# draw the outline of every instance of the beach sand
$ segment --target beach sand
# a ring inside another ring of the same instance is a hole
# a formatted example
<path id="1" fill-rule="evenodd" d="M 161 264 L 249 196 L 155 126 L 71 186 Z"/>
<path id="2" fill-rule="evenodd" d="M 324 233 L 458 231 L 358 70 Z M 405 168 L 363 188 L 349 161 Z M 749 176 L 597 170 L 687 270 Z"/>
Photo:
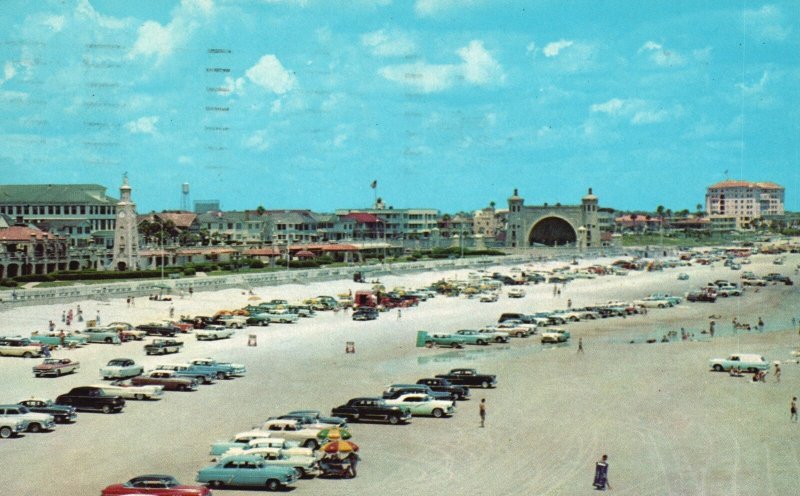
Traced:
<path id="1" fill-rule="evenodd" d="M 239 330 L 231 340 L 198 343 L 191 334 L 180 337 L 187 344 L 181 354 L 147 358 L 138 342 L 53 352 L 82 362 L 80 373 L 55 379 L 34 379 L 30 368 L 40 361 L 0 357 L 0 402 L 12 403 L 31 396 L 54 398 L 73 387 L 101 382 L 97 370 L 113 357 L 130 357 L 146 366 L 207 356 L 247 365 L 246 377 L 202 387 L 194 393 L 167 393 L 163 401 L 129 402 L 123 413 L 115 415 L 81 413 L 76 424 L 0 442 L 2 495 L 94 495 L 107 485 L 148 473 L 165 473 L 191 484 L 199 468 L 209 465 L 209 444 L 246 430 L 269 417 L 304 407 L 328 411 L 355 396 L 378 396 L 387 384 L 411 382 L 461 366 L 498 376 L 497 389 L 473 389 L 471 401 L 459 402 L 453 419 L 414 418 L 411 425 L 355 424 L 350 427 L 363 456 L 356 480 L 300 480 L 291 493 L 333 496 L 349 494 L 566 495 L 591 494 L 595 461 L 609 454 L 609 479 L 616 494 L 649 495 L 795 495 L 800 467 L 800 424 L 789 423 L 789 400 L 800 393 L 800 364 L 785 363 L 780 384 L 769 374 L 766 384 L 708 371 L 708 360 L 735 352 L 758 353 L 770 360 L 788 361 L 800 338 L 791 328 L 792 311 L 800 315 L 798 286 L 772 286 L 714 303 L 684 303 L 672 309 L 653 309 L 644 315 L 569 324 L 573 339 L 567 345 L 543 347 L 537 336 L 504 344 L 458 350 L 415 348 L 417 330 L 448 331 L 491 324 L 504 311 L 532 312 L 566 307 L 567 298 L 577 307 L 614 300 L 632 300 L 660 290 L 680 295 L 717 278 L 738 281 L 740 273 L 717 264 L 573 281 L 555 298 L 550 284 L 527 286 L 525 299 L 502 298 L 496 303 L 439 296 L 414 308 L 385 313 L 376 321 L 354 323 L 346 312 L 326 312 L 300 322 Z M 99 309 L 103 323 L 122 320 L 136 324 L 167 317 L 170 303 L 137 298 L 135 308 L 128 308 L 124 300 L 79 302 L 85 316 L 93 319 Z M 67 305 L 16 308 L 2 313 L 0 335 L 29 334 L 33 329 L 45 330 L 51 318 L 61 327 L 60 316 Z M 175 314 L 206 314 L 246 306 L 249 296 L 241 289 L 175 298 Z M 254 289 L 258 297 L 294 301 L 321 294 L 333 295 L 370 287 L 345 280 Z M 413 287 L 445 278 L 467 278 L 467 270 L 381 277 L 383 285 Z M 787 273 L 800 262 L 800 256 L 790 255 L 785 266 L 772 266 L 770 256 L 755 256 L 745 270 Z M 768 331 L 731 334 L 732 317 L 754 324 L 762 316 Z M 649 344 L 644 341 L 684 327 L 696 340 Z M 719 315 L 716 338 L 700 334 L 712 315 Z M 487 428 L 479 428 L 478 401 L 487 399 Z M 356 354 L 345 354 L 345 342 L 354 341 Z M 247 347 L 248 335 L 257 335 L 258 347 Z M 582 337 L 585 354 L 577 354 L 577 338 Z M 232 496 L 250 491 L 226 490 L 218 493 Z M 689 273 L 689 281 L 677 281 L 679 271 Z"/>

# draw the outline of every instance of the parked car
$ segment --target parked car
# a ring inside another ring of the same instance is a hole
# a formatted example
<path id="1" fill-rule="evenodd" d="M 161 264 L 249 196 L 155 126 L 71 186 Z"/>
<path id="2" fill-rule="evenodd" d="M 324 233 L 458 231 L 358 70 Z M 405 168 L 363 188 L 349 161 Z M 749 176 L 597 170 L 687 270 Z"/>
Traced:
<path id="1" fill-rule="evenodd" d="M 374 421 L 384 421 L 394 425 L 401 423 L 406 423 L 411 422 L 411 414 L 408 408 L 404 407 L 387 405 L 383 398 L 369 397 L 360 397 L 351 399 L 345 404 L 333 408 L 331 414 L 335 416 L 346 418 L 349 422 Z"/>
<path id="2" fill-rule="evenodd" d="M 137 325 L 136 329 L 143 331 L 148 335 L 162 336 L 165 337 L 175 337 L 178 332 L 180 332 L 180 329 L 174 326 L 170 325 L 166 325 L 162 323 L 156 322 Z"/>
<path id="3" fill-rule="evenodd" d="M 61 338 L 60 333 L 54 331 L 43 334 L 36 332 L 32 333 L 30 339 L 34 343 L 38 343 L 40 346 L 45 344 L 51 347 L 61 346 Z M 70 332 L 64 334 L 64 346 L 71 348 L 83 346 L 88 343 L 88 337 Z"/>
<path id="4" fill-rule="evenodd" d="M 129 378 L 141 375 L 144 371 L 143 366 L 135 363 L 131 358 L 116 358 L 109 361 L 108 364 L 100 369 L 100 375 L 105 379 L 114 379 Z"/>
<path id="5" fill-rule="evenodd" d="M 491 293 L 483 294 L 480 298 L 479 302 L 497 302 L 498 300 L 498 294 L 493 292 Z"/>
<path id="6" fill-rule="evenodd" d="M 195 336 L 198 341 L 203 340 L 214 340 L 230 338 L 234 332 L 232 329 L 221 325 L 209 324 L 203 328 L 195 331 Z"/>
<path id="7" fill-rule="evenodd" d="M 90 327 L 81 331 L 88 339 L 88 343 L 94 343 L 117 344 L 121 343 L 120 333 L 115 330 L 102 327 Z"/>
<path id="8" fill-rule="evenodd" d="M 251 450 L 266 448 L 277 448 L 290 455 L 310 456 L 314 456 L 314 451 L 308 448 L 300 447 L 295 443 L 279 437 L 257 437 L 248 441 L 243 444 L 237 443 L 229 448 L 212 461 L 217 461 L 230 456 L 245 455 L 251 454 Z M 214 452 L 216 443 L 211 447 Z"/>
<path id="9" fill-rule="evenodd" d="M 59 405 L 55 404 L 52 400 L 46 399 L 31 398 L 18 402 L 18 405 L 25 406 L 32 412 L 48 414 L 52 416 L 56 423 L 71 423 L 77 419 L 77 413 L 75 408 L 71 406 Z"/>
<path id="10" fill-rule="evenodd" d="M 133 383 L 132 380 L 119 380 L 108 384 L 93 385 L 92 387 L 100 388 L 104 394 L 118 396 L 126 399 L 145 400 L 156 400 L 162 398 L 164 387 L 160 385 L 138 385 Z"/>
<path id="11" fill-rule="evenodd" d="M 686 273 L 680 273 L 677 277 L 678 280 L 687 280 L 689 279 L 689 275 Z"/>
<path id="12" fill-rule="evenodd" d="M 132 324 L 125 322 L 112 322 L 106 326 L 107 329 L 121 334 L 123 340 L 127 341 L 134 340 L 142 340 L 146 336 L 146 332 L 135 328 Z"/>
<path id="13" fill-rule="evenodd" d="M 101 496 L 126 496 L 130 495 L 141 496 L 147 495 L 160 496 L 212 496 L 211 490 L 204 486 L 182 485 L 174 477 L 167 475 L 142 475 L 131 479 L 125 483 L 112 485 L 108 486 L 101 491 Z"/>
<path id="14" fill-rule="evenodd" d="M 57 404 L 73 406 L 78 410 L 102 411 L 104 413 L 121 412 L 125 405 L 125 400 L 118 396 L 106 395 L 100 388 L 88 386 L 74 388 L 67 393 L 58 396 L 55 401 Z"/>
<path id="15" fill-rule="evenodd" d="M 536 323 L 526 323 L 519 320 L 507 320 L 496 325 L 484 327 L 480 332 L 490 332 L 499 331 L 507 333 L 511 337 L 520 337 L 524 338 L 536 333 Z"/>
<path id="16" fill-rule="evenodd" d="M 49 431 L 55 429 L 55 421 L 53 416 L 49 414 L 35 412 L 22 405 L 15 404 L 9 405 L 0 405 L 0 419 L 6 419 L 13 422 L 20 421 L 24 424 L 24 431 L 35 433 L 43 431 Z"/>
<path id="17" fill-rule="evenodd" d="M 394 405 L 407 407 L 413 416 L 425 415 L 438 418 L 451 416 L 455 413 L 455 409 L 451 401 L 436 400 L 429 395 L 414 393 L 402 395 L 394 399 L 385 399 L 386 405 Z"/>
<path id="18" fill-rule="evenodd" d="M 215 382 L 216 374 L 206 370 L 202 370 L 199 368 L 187 363 L 169 363 L 165 364 L 161 364 L 156 367 L 156 370 L 161 370 L 174 371 L 178 376 L 194 378 L 201 384 L 211 384 Z"/>
<path id="19" fill-rule="evenodd" d="M 242 364 L 225 362 L 219 362 L 212 358 L 198 358 L 190 361 L 189 364 L 200 370 L 206 370 L 211 373 L 215 374 L 217 379 L 230 379 L 234 377 L 240 377 L 245 375 L 246 371 L 246 367 Z"/>
<path id="20" fill-rule="evenodd" d="M 295 453 L 290 450 L 284 450 L 280 448 L 268 446 L 261 446 L 257 447 L 253 447 L 242 454 L 249 456 L 255 456 L 260 458 L 267 464 L 273 466 L 294 468 L 300 478 L 304 478 L 314 476 L 318 474 L 319 470 L 316 457 L 312 455 L 303 455 Z M 231 456 L 241 456 L 239 455 L 230 455 L 219 458 L 223 462 Z"/>
<path id="21" fill-rule="evenodd" d="M 476 369 L 468 368 L 459 368 L 455 369 L 451 369 L 449 373 L 436 375 L 435 377 L 446 379 L 453 384 L 458 385 L 464 385 L 470 387 L 478 387 L 487 388 L 496 387 L 497 383 L 496 376 L 489 374 L 481 374 L 476 371 Z"/>
<path id="22" fill-rule="evenodd" d="M 766 280 L 758 278 L 753 278 L 751 279 L 745 279 L 742 281 L 742 285 L 745 286 L 750 286 L 763 287 L 767 286 L 768 282 Z"/>
<path id="23" fill-rule="evenodd" d="M 298 322 L 299 318 L 297 314 L 292 313 L 285 309 L 275 309 L 268 312 L 263 312 L 256 314 L 250 317 L 261 318 L 265 318 L 271 323 L 293 323 Z"/>
<path id="24" fill-rule="evenodd" d="M 170 353 L 178 353 L 183 346 L 183 342 L 175 340 L 163 339 L 155 339 L 150 343 L 146 344 L 144 347 L 145 353 L 148 355 L 158 354 L 162 355 Z"/>
<path id="25" fill-rule="evenodd" d="M 196 481 L 217 488 L 227 486 L 241 486 L 265 488 L 270 491 L 275 491 L 295 483 L 299 477 L 295 468 L 270 465 L 259 457 L 242 455 L 227 458 L 214 465 L 202 469 L 197 473 Z"/>
<path id="26" fill-rule="evenodd" d="M 352 315 L 352 320 L 359 321 L 374 320 L 378 318 L 379 314 L 377 309 L 373 307 L 359 307 Z"/>
<path id="27" fill-rule="evenodd" d="M 524 289 L 520 288 L 510 288 L 507 293 L 508 298 L 522 298 L 526 296 L 526 293 Z"/>
<path id="28" fill-rule="evenodd" d="M 267 326 L 270 324 L 271 320 L 269 316 L 265 313 L 261 312 L 252 314 L 247 318 L 246 323 L 249 326 Z"/>
<path id="29" fill-rule="evenodd" d="M 740 371 L 754 372 L 769 369 L 770 365 L 764 357 L 756 354 L 752 354 L 734 353 L 723 359 L 719 358 L 710 360 L 709 365 L 710 369 L 716 371 L 728 371 L 732 368 L 736 368 Z"/>
<path id="30" fill-rule="evenodd" d="M 646 297 L 636 300 L 632 302 L 636 306 L 647 308 L 665 308 L 673 306 L 670 300 L 663 298 Z"/>
<path id="31" fill-rule="evenodd" d="M 257 429 L 238 433 L 229 440 L 223 441 L 218 441 L 211 444 L 210 448 L 209 455 L 213 457 L 220 457 L 225 454 L 230 450 L 236 448 L 243 448 L 247 446 L 252 442 L 256 440 L 271 438 L 274 432 L 268 432 Z M 296 443 L 291 443 L 296 446 Z"/>
<path id="32" fill-rule="evenodd" d="M 19 336 L 12 337 L 0 337 L 0 356 L 14 356 L 26 358 L 40 357 L 42 354 L 42 348 L 40 344 L 32 342 L 30 339 Z"/>
<path id="33" fill-rule="evenodd" d="M 726 298 L 730 296 L 741 296 L 743 293 L 742 289 L 734 286 L 725 286 L 718 288 L 716 292 L 718 296 Z"/>
<path id="34" fill-rule="evenodd" d="M 697 291 L 692 291 L 686 294 L 686 300 L 690 302 L 715 302 L 717 297 L 717 292 L 710 292 L 703 290 L 695 290 Z"/>
<path id="35" fill-rule="evenodd" d="M 319 410 L 294 410 L 279 418 L 288 418 L 296 416 L 300 416 L 313 419 L 317 423 L 323 425 L 323 428 L 334 427 L 346 428 L 347 426 L 346 419 L 341 417 L 323 416 Z"/>
<path id="36" fill-rule="evenodd" d="M 176 372 L 171 370 L 154 370 L 142 375 L 134 377 L 130 380 L 132 385 L 154 385 L 163 386 L 164 390 L 173 391 L 196 391 L 198 384 L 198 380 L 191 377 L 186 377 L 178 376 Z"/>
<path id="37" fill-rule="evenodd" d="M 228 328 L 235 329 L 243 329 L 247 324 L 248 319 L 246 316 L 236 315 L 222 314 L 224 315 L 219 315 L 214 319 L 214 324 L 223 326 Z"/>
<path id="38" fill-rule="evenodd" d="M 16 436 L 21 433 L 25 431 L 25 425 L 23 421 L 18 419 L 6 418 L 0 418 L 0 438 L 5 439 Z"/>
<path id="39" fill-rule="evenodd" d="M 302 424 L 296 419 L 269 419 L 257 429 L 271 433 L 274 437 L 280 437 L 290 441 L 295 441 L 301 446 L 312 449 L 316 449 L 319 445 L 318 434 L 321 428 L 310 428 Z"/>
<path id="40" fill-rule="evenodd" d="M 453 401 L 457 398 L 452 391 L 436 391 L 427 385 L 418 383 L 404 384 L 393 384 L 386 387 L 381 395 L 385 399 L 395 399 L 405 394 L 415 393 L 428 395 L 436 399 L 448 401 Z"/>
<path id="41" fill-rule="evenodd" d="M 479 331 L 477 330 L 463 329 L 456 331 L 456 334 L 467 339 L 467 343 L 470 344 L 484 345 L 492 342 L 499 343 L 506 343 L 510 341 L 509 333 L 497 330 L 483 330 Z"/>
<path id="42" fill-rule="evenodd" d="M 35 377 L 53 376 L 58 377 L 65 374 L 75 373 L 80 367 L 80 363 L 67 358 L 46 358 L 42 363 L 33 367 L 33 372 Z"/>
<path id="43" fill-rule="evenodd" d="M 417 381 L 417 384 L 428 386 L 433 391 L 438 392 L 442 392 L 450 394 L 451 398 L 459 400 L 466 400 L 470 395 L 470 391 L 468 387 L 451 384 L 448 380 L 441 378 L 422 378 Z"/>
<path id="44" fill-rule="evenodd" d="M 562 343 L 567 341 L 570 337 L 570 333 L 566 329 L 560 328 L 550 328 L 541 333 L 541 341 L 543 344 L 548 343 Z"/>

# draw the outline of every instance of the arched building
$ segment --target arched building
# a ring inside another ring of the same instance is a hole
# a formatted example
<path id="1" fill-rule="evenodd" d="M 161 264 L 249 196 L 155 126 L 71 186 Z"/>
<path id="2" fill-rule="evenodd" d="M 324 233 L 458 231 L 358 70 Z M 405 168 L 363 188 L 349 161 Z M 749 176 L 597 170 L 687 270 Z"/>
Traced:
<path id="1" fill-rule="evenodd" d="M 593 248 L 602 246 L 598 218 L 598 200 L 589 187 L 588 194 L 583 197 L 580 205 L 557 205 L 526 206 L 523 198 L 519 196 L 516 189 L 508 201 L 509 208 L 506 241 L 506 248 L 522 248 L 536 246 L 569 246 L 581 248 Z"/>

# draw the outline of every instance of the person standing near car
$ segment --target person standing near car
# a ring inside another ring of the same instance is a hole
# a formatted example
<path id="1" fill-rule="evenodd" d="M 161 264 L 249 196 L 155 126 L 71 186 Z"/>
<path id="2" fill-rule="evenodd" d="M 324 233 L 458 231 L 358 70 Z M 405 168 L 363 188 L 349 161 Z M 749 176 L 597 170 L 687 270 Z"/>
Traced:
<path id="1" fill-rule="evenodd" d="M 486 401 L 484 397 L 480 402 L 479 407 L 479 413 L 481 421 L 481 425 L 480 426 L 481 428 L 485 427 L 486 409 Z"/>

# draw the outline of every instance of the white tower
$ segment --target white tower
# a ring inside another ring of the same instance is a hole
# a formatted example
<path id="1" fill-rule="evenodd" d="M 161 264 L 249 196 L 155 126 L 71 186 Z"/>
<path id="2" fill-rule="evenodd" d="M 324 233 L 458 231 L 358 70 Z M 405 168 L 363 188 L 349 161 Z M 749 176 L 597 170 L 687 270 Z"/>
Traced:
<path id="1" fill-rule="evenodd" d="M 131 188 L 128 184 L 127 173 L 123 177 L 123 183 L 120 189 L 120 200 L 117 204 L 113 265 L 114 270 L 138 270 L 138 253 L 139 241 L 135 205 L 131 199 Z"/>

